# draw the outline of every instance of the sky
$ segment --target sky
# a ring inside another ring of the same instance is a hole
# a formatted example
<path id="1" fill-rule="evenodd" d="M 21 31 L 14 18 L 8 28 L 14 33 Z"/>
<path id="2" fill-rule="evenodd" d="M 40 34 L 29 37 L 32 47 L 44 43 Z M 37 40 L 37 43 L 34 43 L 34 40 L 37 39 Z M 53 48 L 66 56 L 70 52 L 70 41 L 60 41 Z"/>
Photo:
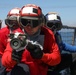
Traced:
<path id="1" fill-rule="evenodd" d="M 21 8 L 23 6 L 27 4 L 35 4 L 41 7 L 44 15 L 48 13 L 49 12 L 55 12 L 59 13 L 59 14 L 61 17 L 62 23 L 65 25 L 72 26 L 76 26 L 76 0 L 1 0 L 0 3 L 0 19 L 3 21 L 2 26 L 4 27 L 5 26 L 4 21 L 9 11 L 13 8 L 17 7 Z"/>

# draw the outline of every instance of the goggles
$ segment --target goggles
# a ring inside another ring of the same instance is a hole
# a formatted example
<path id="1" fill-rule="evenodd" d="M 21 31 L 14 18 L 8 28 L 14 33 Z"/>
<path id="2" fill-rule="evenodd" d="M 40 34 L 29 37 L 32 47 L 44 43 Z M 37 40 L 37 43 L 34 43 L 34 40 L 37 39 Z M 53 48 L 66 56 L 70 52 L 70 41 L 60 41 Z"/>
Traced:
<path id="1" fill-rule="evenodd" d="M 55 28 L 60 28 L 61 26 L 61 22 L 59 21 L 48 21 L 46 24 L 48 28 L 53 29 L 51 28 L 57 29 Z"/>
<path id="2" fill-rule="evenodd" d="M 28 25 L 29 25 L 34 28 L 38 26 L 41 22 L 42 21 L 38 18 L 33 18 L 29 17 L 31 18 L 25 17 L 27 18 L 20 18 L 20 22 L 23 27 L 27 26 Z"/>
<path id="3" fill-rule="evenodd" d="M 17 17 L 15 16 L 9 16 L 11 17 L 7 17 L 5 20 L 5 24 L 9 26 L 10 27 L 12 27 L 18 23 L 17 21 Z"/>

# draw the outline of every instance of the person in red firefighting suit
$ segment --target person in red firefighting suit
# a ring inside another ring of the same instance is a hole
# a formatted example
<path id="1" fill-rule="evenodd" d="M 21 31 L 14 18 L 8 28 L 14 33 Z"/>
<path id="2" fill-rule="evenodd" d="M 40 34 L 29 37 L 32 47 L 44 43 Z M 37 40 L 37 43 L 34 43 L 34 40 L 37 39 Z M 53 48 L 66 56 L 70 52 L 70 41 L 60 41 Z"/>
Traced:
<path id="1" fill-rule="evenodd" d="M 19 20 L 20 24 L 23 28 L 24 32 L 25 33 L 27 37 L 26 41 L 27 45 L 26 43 L 25 47 L 23 47 L 21 46 L 20 48 L 16 49 L 13 48 L 10 43 L 12 42 L 10 42 L 8 43 L 6 48 L 3 54 L 2 59 L 2 63 L 7 69 L 6 68 L 7 72 L 8 70 L 7 75 L 47 75 L 48 65 L 53 66 L 59 64 L 61 60 L 61 57 L 59 49 L 57 44 L 55 40 L 55 38 L 53 32 L 49 29 L 45 27 L 42 26 L 42 21 L 43 23 L 44 16 L 42 12 L 42 10 L 39 6 L 32 4 L 28 4 L 24 6 L 23 6 L 20 11 L 20 16 Z M 17 64 L 21 64 L 20 63 L 24 65 L 26 67 L 22 67 L 19 65 Z"/>
<path id="2" fill-rule="evenodd" d="M 4 75 L 5 71 L 4 73 L 5 68 L 3 67 L 1 63 L 1 59 L 5 49 L 6 49 L 6 47 L 8 40 L 8 34 L 12 33 L 13 32 L 17 32 L 17 31 L 21 32 L 21 29 L 19 27 L 19 23 L 17 22 L 17 18 L 19 18 L 19 14 L 20 8 L 17 7 L 12 9 L 8 12 L 7 17 L 5 20 L 6 27 L 2 28 L 0 31 L 0 75 Z"/>

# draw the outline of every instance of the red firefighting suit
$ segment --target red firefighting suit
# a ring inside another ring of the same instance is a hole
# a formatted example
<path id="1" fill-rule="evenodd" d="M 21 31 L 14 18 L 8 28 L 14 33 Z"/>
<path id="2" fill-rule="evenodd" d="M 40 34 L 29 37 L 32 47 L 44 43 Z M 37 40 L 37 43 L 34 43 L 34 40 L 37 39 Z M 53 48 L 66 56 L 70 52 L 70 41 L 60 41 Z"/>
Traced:
<path id="1" fill-rule="evenodd" d="M 33 59 L 30 54 L 30 53 L 26 48 L 24 51 L 22 55 L 22 59 L 21 62 L 27 64 L 29 66 L 31 75 L 47 75 L 48 65 L 52 66 L 56 65 L 60 63 L 61 58 L 60 54 L 59 49 L 55 41 L 54 35 L 53 35 L 52 31 L 46 28 L 47 27 L 42 27 L 41 32 L 44 33 L 45 37 L 44 35 L 44 42 L 43 51 L 44 53 L 41 59 Z M 12 48 L 10 47 L 10 43 L 8 43 L 6 48 L 2 57 L 2 64 L 8 68 L 8 69 L 12 69 L 17 63 L 14 59 L 13 61 L 11 56 L 12 52 Z"/>

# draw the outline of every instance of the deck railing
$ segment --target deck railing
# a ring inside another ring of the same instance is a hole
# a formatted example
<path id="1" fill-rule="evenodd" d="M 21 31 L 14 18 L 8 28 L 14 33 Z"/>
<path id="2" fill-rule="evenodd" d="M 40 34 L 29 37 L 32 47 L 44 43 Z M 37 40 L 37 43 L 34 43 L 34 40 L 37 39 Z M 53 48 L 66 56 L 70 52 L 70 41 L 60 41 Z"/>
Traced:
<path id="1" fill-rule="evenodd" d="M 63 41 L 68 43 L 72 45 L 76 45 L 76 27 L 65 26 L 61 29 L 63 30 L 60 30 L 60 31 L 62 38 Z"/>

